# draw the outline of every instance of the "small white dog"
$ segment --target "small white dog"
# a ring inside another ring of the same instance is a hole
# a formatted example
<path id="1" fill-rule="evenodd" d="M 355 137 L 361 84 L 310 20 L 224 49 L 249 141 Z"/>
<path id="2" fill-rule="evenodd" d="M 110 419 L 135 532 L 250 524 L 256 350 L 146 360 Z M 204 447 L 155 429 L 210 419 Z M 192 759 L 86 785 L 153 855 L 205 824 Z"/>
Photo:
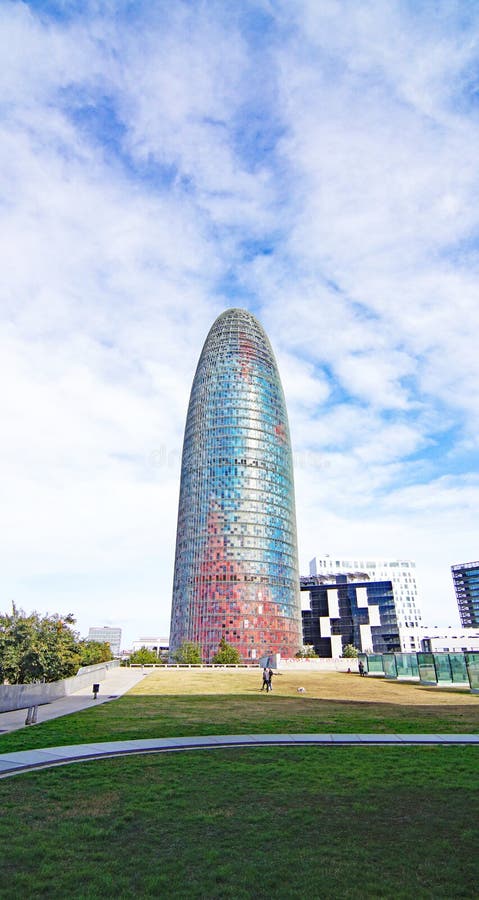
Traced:
<path id="1" fill-rule="evenodd" d="M 305 688 L 303 687 L 298 687 L 297 690 L 297 692 L 301 693 L 305 693 Z"/>

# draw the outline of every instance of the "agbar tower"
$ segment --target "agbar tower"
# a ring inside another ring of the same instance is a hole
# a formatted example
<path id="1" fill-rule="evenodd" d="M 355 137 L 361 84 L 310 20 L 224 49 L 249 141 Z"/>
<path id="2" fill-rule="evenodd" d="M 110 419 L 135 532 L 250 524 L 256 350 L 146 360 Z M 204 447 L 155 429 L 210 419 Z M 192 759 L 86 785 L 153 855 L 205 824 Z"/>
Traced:
<path id="1" fill-rule="evenodd" d="M 253 662 L 265 654 L 280 652 L 282 656 L 292 657 L 301 646 L 301 621 L 292 458 L 287 413 L 276 362 L 267 336 L 255 316 L 242 309 L 229 309 L 218 317 L 207 336 L 193 382 L 187 416 L 183 448 L 170 639 L 171 652 L 187 640 L 201 644 L 204 662 L 210 661 L 223 637 L 238 650 L 244 662 Z"/>

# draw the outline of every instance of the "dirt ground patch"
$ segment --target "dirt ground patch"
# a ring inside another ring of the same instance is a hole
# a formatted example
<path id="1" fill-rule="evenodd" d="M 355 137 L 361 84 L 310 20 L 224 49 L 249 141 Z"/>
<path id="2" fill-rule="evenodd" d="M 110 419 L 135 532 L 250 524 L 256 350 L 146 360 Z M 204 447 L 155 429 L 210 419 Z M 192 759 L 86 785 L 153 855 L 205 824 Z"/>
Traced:
<path id="1" fill-rule="evenodd" d="M 273 679 L 273 693 L 277 696 L 353 702 L 366 702 L 394 704 L 409 706 L 478 706 L 479 696 L 471 694 L 467 689 L 423 686 L 417 683 L 409 683 L 368 676 L 364 678 L 352 673 L 295 671 L 276 674 Z M 248 694 L 258 692 L 261 687 L 261 669 L 236 669 L 215 670 L 175 669 L 154 669 L 128 693 L 132 695 L 181 695 Z M 304 688 L 304 693 L 298 691 L 299 686 Z"/>

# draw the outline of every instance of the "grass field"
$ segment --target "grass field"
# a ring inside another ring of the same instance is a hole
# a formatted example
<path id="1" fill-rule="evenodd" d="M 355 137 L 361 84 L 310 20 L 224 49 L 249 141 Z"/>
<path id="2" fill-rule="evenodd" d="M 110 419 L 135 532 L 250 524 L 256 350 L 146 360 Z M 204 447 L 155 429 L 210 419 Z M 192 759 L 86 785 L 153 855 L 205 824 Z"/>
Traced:
<path id="1" fill-rule="evenodd" d="M 88 762 L 0 780 L 0 842 L 4 850 L 0 880 L 0 897 L 157 898 L 302 898 L 477 898 L 479 881 L 478 841 L 479 755 L 476 747 L 319 747 L 243 748 L 141 756 Z M 417 687 L 330 673 L 300 678 L 307 694 L 297 694 L 298 676 L 277 676 L 272 696 L 259 692 L 258 673 L 173 672 L 148 675 L 134 690 L 117 701 L 0 737 L 0 750 L 92 740 L 193 734 L 297 731 L 478 731 L 479 699 L 468 694 L 424 690 Z"/>
<path id="2" fill-rule="evenodd" d="M 4 851 L 0 887 L 0 898 L 34 897 L 129 898 L 157 897 L 192 898 L 366 898 L 428 898 L 477 897 L 479 870 L 477 855 L 477 753 L 471 748 L 269 748 L 202 751 L 89 762 L 0 781 L 0 840 Z"/>
<path id="3" fill-rule="evenodd" d="M 479 728 L 479 697 L 466 692 L 425 688 L 415 684 L 400 683 L 337 673 L 295 673 L 275 676 L 273 694 L 261 693 L 258 671 L 173 670 L 158 670 L 146 677 L 126 695 L 115 701 L 69 716 L 5 735 L 0 735 L 0 752 L 74 743 L 152 737 L 187 736 L 199 734 L 313 732 L 425 732 L 477 732 Z M 306 694 L 298 694 L 297 686 L 305 686 Z"/>

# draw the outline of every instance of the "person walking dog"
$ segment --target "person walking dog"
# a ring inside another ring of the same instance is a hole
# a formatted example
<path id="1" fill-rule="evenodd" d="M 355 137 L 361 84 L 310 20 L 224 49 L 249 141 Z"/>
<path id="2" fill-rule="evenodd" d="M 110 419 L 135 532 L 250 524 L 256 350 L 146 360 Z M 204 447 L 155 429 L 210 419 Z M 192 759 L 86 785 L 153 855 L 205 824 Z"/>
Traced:
<path id="1" fill-rule="evenodd" d="M 270 667 L 269 669 L 269 674 L 267 687 L 267 691 L 270 692 L 272 691 L 272 680 L 274 673 L 272 669 Z"/>
<path id="2" fill-rule="evenodd" d="M 270 669 L 267 667 L 263 667 L 262 680 L 263 678 L 261 691 L 262 691 L 266 688 L 267 693 L 268 691 L 268 686 L 270 679 Z"/>

